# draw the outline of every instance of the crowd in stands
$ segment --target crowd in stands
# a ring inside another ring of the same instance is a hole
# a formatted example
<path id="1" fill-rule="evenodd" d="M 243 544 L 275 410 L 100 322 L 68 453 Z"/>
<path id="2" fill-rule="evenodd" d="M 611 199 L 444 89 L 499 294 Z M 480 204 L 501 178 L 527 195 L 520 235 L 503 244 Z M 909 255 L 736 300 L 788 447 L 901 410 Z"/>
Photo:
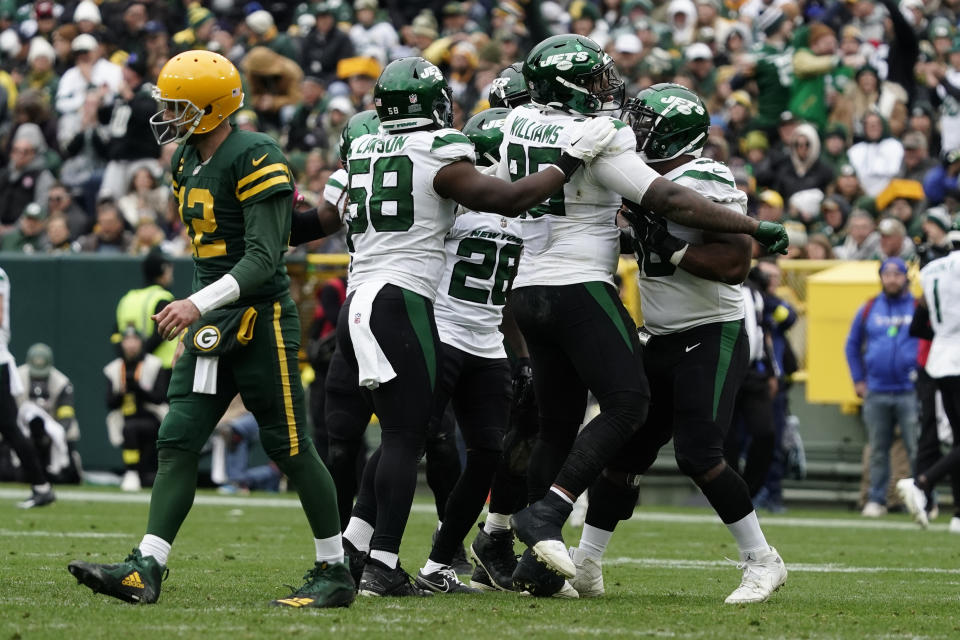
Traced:
<path id="1" fill-rule="evenodd" d="M 553 33 L 572 32 L 591 36 L 613 56 L 631 94 L 655 82 L 672 81 L 695 89 L 709 106 L 713 124 L 705 154 L 729 163 L 739 186 L 750 195 L 750 210 L 761 218 L 787 222 L 791 237 L 790 258 L 824 259 L 917 258 L 925 262 L 946 252 L 945 234 L 960 205 L 960 3 L 955 0 L 592 0 L 328 0 L 321 2 L 118 0 L 67 2 L 0 0 L 0 250 L 40 253 L 99 252 L 143 254 L 156 245 L 173 256 L 189 252 L 187 239 L 168 192 L 170 147 L 158 148 L 148 130 L 155 107 L 150 85 L 170 55 L 196 48 L 215 50 L 232 60 L 244 75 L 245 103 L 235 125 L 275 135 L 289 155 L 301 194 L 314 202 L 338 162 L 337 142 L 341 128 L 355 111 L 372 108 L 372 88 L 384 64 L 401 56 L 423 55 L 446 74 L 454 95 L 456 127 L 485 106 L 491 81 L 504 66 L 522 59 L 530 45 Z"/>

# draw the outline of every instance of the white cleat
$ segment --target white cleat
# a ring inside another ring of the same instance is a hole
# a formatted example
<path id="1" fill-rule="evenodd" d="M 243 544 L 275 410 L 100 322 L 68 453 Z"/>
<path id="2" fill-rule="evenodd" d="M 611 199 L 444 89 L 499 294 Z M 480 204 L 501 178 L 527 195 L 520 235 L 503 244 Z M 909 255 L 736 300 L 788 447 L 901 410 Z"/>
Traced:
<path id="1" fill-rule="evenodd" d="M 917 486 L 912 478 L 906 478 L 897 481 L 896 486 L 897 492 L 903 501 L 905 506 L 914 519 L 922 528 L 926 529 L 929 525 L 928 515 L 926 511 L 926 497 L 923 491 Z"/>
<path id="2" fill-rule="evenodd" d="M 125 492 L 136 492 L 141 490 L 141 482 L 137 471 L 127 470 L 121 480 L 120 489 Z"/>
<path id="3" fill-rule="evenodd" d="M 531 550 L 548 568 L 570 580 L 576 576 L 576 568 L 567 551 L 567 548 L 562 540 L 542 540 L 534 545 Z"/>
<path id="4" fill-rule="evenodd" d="M 765 552 L 747 554 L 737 566 L 744 571 L 740 586 L 726 598 L 725 604 L 736 604 L 757 603 L 766 601 L 787 579 L 787 571 L 783 562 L 775 548 L 771 547 Z"/>
<path id="5" fill-rule="evenodd" d="M 572 586 L 570 581 L 564 580 L 563 587 L 556 593 L 551 596 L 552 598 L 569 599 L 577 599 L 580 597 L 578 591 Z"/>
<path id="6" fill-rule="evenodd" d="M 960 534 L 960 517 L 955 516 L 951 518 L 948 529 L 949 533 L 956 534 Z"/>
<path id="7" fill-rule="evenodd" d="M 877 502 L 867 502 L 861 512 L 862 517 L 875 518 L 879 518 L 885 516 L 887 513 L 887 507 Z"/>
<path id="8" fill-rule="evenodd" d="M 578 547 L 571 547 L 568 552 L 576 568 L 576 576 L 571 581 L 572 587 L 576 590 L 580 597 L 587 598 L 600 597 L 605 594 L 602 571 L 602 565 L 600 560 L 589 556 Z"/>

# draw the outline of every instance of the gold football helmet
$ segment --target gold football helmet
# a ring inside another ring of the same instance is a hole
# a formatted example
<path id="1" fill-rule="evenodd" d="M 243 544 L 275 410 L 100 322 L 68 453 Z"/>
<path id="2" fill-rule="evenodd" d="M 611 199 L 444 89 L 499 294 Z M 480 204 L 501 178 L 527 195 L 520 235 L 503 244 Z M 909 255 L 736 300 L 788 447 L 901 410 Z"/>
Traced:
<path id="1" fill-rule="evenodd" d="M 150 124 L 157 142 L 162 145 L 172 142 L 179 143 L 187 139 L 192 133 L 208 133 L 242 106 L 243 96 L 240 76 L 235 66 L 225 57 L 209 51 L 195 50 L 176 55 L 165 64 L 160 73 L 153 94 L 158 103 L 160 110 L 150 118 Z"/>

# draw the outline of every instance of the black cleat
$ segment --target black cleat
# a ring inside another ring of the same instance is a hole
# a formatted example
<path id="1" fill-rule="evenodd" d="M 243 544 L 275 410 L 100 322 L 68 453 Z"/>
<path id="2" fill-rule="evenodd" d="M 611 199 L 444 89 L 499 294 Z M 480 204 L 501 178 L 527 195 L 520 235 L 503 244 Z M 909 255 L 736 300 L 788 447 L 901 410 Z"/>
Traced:
<path id="1" fill-rule="evenodd" d="M 470 581 L 469 586 L 482 591 L 495 591 L 500 590 L 494 584 L 483 567 L 478 565 L 473 572 Z M 511 583 L 511 590 L 512 588 L 512 581 Z"/>
<path id="2" fill-rule="evenodd" d="M 358 592 L 360 596 L 385 597 L 422 596 L 431 596 L 432 592 L 420 588 L 412 583 L 410 577 L 401 567 L 399 563 L 396 568 L 391 569 L 381 562 L 369 557 L 364 568 L 360 582 Z"/>
<path id="3" fill-rule="evenodd" d="M 56 499 L 54 492 L 51 490 L 44 492 L 40 492 L 33 490 L 30 497 L 25 500 L 18 503 L 17 506 L 22 509 L 28 509 L 45 506 L 52 504 Z"/>
<path id="4" fill-rule="evenodd" d="M 95 564 L 78 561 L 71 562 L 68 566 L 68 571 L 82 584 L 92 589 L 94 593 L 101 593 L 131 603 L 151 604 L 158 600 L 162 582 L 170 571 L 159 564 L 153 556 L 143 557 L 136 547 L 123 562 L 114 564 Z"/>
<path id="5" fill-rule="evenodd" d="M 511 517 L 511 524 L 518 538 L 531 549 L 536 556 L 551 570 L 564 577 L 571 578 L 576 574 L 575 566 L 570 558 L 562 537 L 562 528 L 573 507 L 554 494 L 549 493 L 546 497 L 532 504 Z"/>
<path id="6" fill-rule="evenodd" d="M 305 584 L 285 598 L 275 600 L 269 603 L 273 606 L 296 608 L 316 608 L 345 607 L 350 605 L 356 597 L 356 587 L 351 575 L 348 559 L 341 563 L 332 564 L 325 562 L 318 562 L 304 577 Z"/>
<path id="7" fill-rule="evenodd" d="M 415 580 L 415 585 L 423 589 L 437 593 L 454 593 L 477 594 L 483 592 L 479 589 L 470 587 L 464 584 L 458 579 L 457 575 L 451 567 L 448 567 L 429 574 L 424 574 L 422 570 L 418 572 L 417 576 Z"/>
<path id="8" fill-rule="evenodd" d="M 470 548 L 470 556 L 484 575 L 481 579 L 476 581 L 477 571 L 471 581 L 471 587 L 474 581 L 483 584 L 482 579 L 484 577 L 491 582 L 491 588 L 507 591 L 513 590 L 512 581 L 512 575 L 517 565 L 517 557 L 514 551 L 514 536 L 511 530 L 488 534 L 483 529 L 483 523 L 478 523 L 479 531 Z"/>
<path id="9" fill-rule="evenodd" d="M 364 568 L 369 556 L 368 552 L 359 551 L 347 538 L 342 538 L 342 544 L 345 557 L 348 561 L 350 571 L 355 587 L 355 591 L 358 588 Z"/>
<path id="10" fill-rule="evenodd" d="M 514 589 L 522 593 L 538 597 L 579 598 L 578 594 L 568 581 L 550 569 L 528 548 L 521 557 L 512 578 Z"/>

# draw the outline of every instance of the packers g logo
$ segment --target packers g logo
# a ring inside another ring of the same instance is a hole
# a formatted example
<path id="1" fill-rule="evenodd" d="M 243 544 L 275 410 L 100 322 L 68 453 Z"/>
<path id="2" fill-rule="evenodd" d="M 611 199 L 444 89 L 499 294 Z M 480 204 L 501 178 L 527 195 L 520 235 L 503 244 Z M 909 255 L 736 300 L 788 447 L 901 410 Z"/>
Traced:
<path id="1" fill-rule="evenodd" d="M 194 340 L 194 344 L 200 351 L 209 351 L 218 345 L 221 337 L 219 329 L 213 325 L 208 325 L 201 328 L 195 333 Z"/>
<path id="2" fill-rule="evenodd" d="M 539 67 L 544 67 L 555 66 L 557 70 L 562 71 L 572 69 L 574 61 L 578 63 L 587 61 L 590 58 L 587 52 L 581 51 L 579 52 L 569 52 L 550 55 L 539 63 Z"/>
<path id="3" fill-rule="evenodd" d="M 684 115 L 690 115 L 695 112 L 699 115 L 703 115 L 704 111 L 703 107 L 695 102 L 686 99 L 679 96 L 669 95 L 661 98 L 660 101 L 663 104 L 668 105 L 661 115 L 665 115 L 673 109 Z"/>

